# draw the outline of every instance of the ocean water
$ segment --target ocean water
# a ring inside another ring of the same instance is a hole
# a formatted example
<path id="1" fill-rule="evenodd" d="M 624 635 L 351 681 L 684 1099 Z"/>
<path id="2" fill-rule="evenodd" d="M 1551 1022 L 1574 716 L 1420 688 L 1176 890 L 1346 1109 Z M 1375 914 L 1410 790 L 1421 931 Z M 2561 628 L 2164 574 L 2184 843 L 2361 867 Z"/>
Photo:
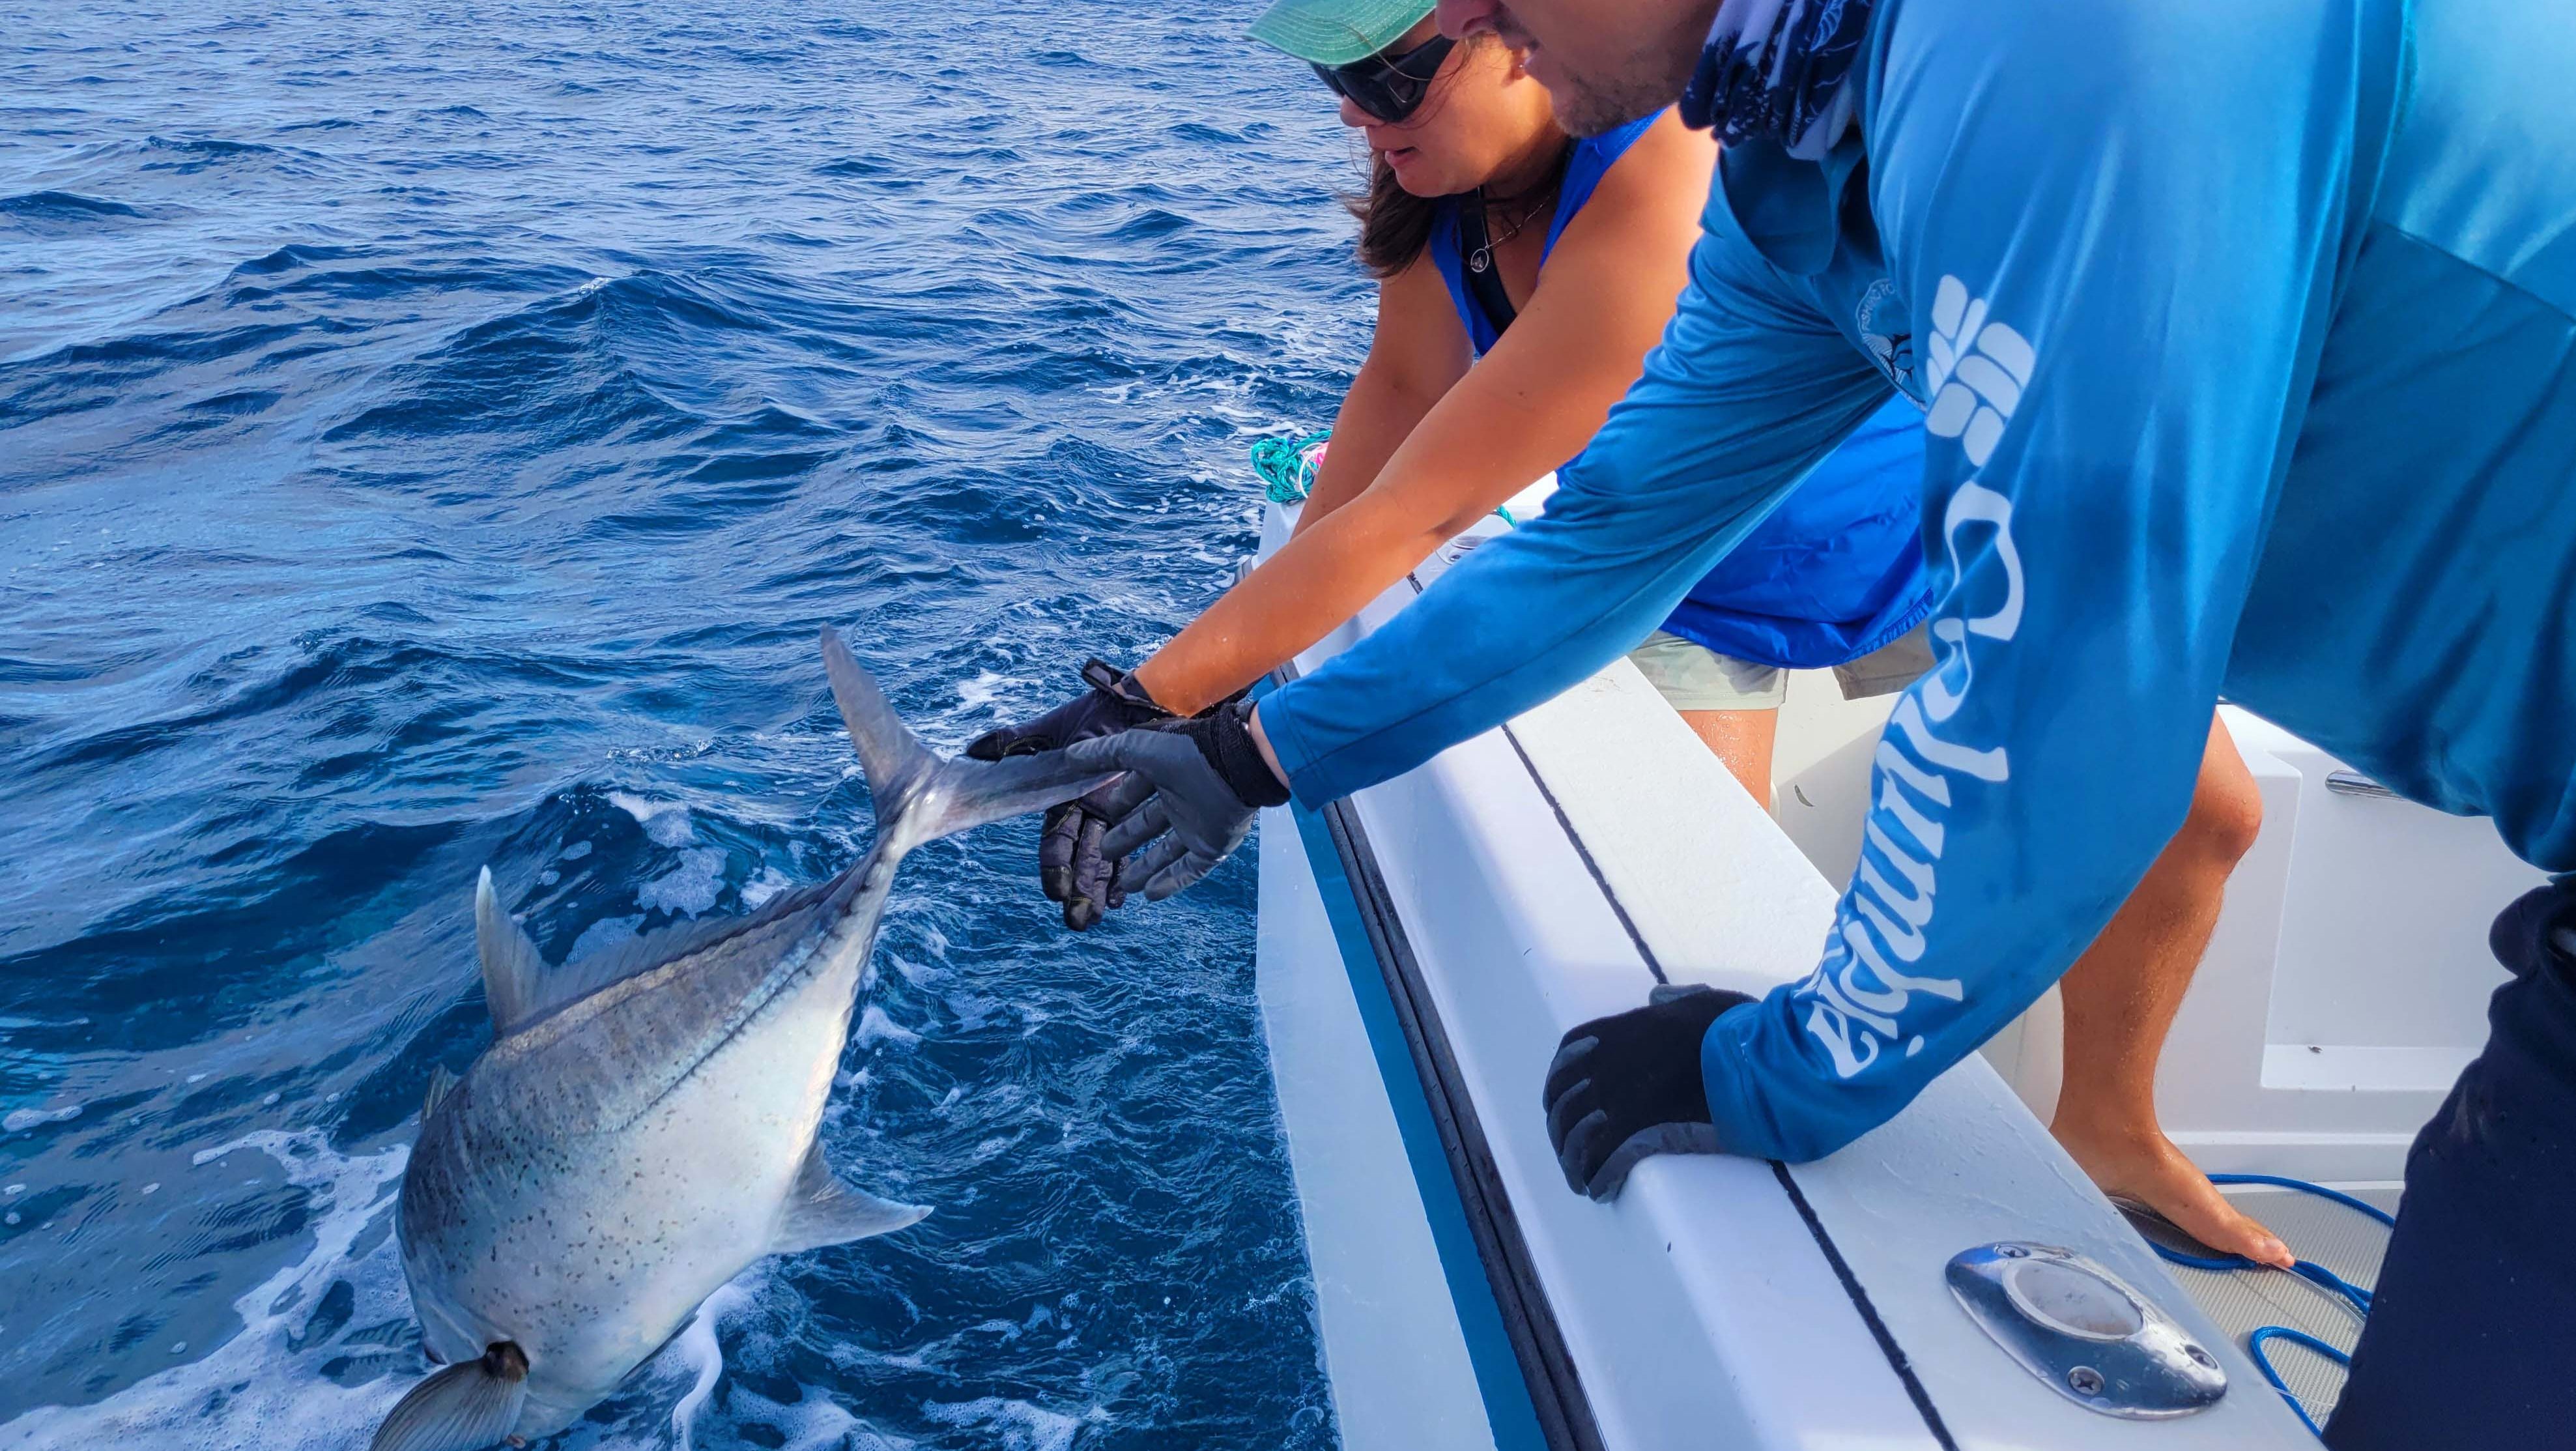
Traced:
<path id="1" fill-rule="evenodd" d="M 485 863 L 552 959 L 758 900 L 851 862 L 869 835 L 864 792 L 824 691 L 814 633 L 833 622 L 943 747 L 1064 695 L 1085 655 L 1134 659 L 1218 590 L 1253 539 L 1247 441 L 1325 420 L 1365 341 L 1366 298 L 1333 197 L 1357 178 L 1353 150 L 1303 69 L 1237 39 L 1255 7 L 771 0 L 215 5 L 19 2 L 0 18 L 0 1094 L 0 1447 L 354 1447 L 423 1368 L 391 1238 L 391 1204 L 430 1068 L 464 1065 L 488 1039 L 470 942 L 470 884 Z M 1034 900 L 1024 821 L 928 846 L 907 862 L 823 1140 L 845 1176 L 938 1212 L 900 1235 L 765 1263 L 736 1282 L 564 1446 L 870 1448 L 1310 1447 L 1334 1441 L 1295 1206 L 1252 996 L 1252 870 L 1239 860 L 1183 898 L 1072 938 Z"/>

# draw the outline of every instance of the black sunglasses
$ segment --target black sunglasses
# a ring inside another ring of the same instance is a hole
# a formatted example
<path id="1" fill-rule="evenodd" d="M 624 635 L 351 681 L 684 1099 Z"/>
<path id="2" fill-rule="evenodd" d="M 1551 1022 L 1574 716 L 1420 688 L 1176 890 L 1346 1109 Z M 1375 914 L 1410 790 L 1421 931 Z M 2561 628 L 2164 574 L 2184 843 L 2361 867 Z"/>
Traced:
<path id="1" fill-rule="evenodd" d="M 1391 56 L 1383 51 L 1343 65 L 1313 67 L 1326 86 L 1374 118 L 1390 124 L 1401 123 L 1417 111 L 1427 98 L 1433 79 L 1456 42 L 1445 36 L 1438 36 L 1400 55 Z"/>

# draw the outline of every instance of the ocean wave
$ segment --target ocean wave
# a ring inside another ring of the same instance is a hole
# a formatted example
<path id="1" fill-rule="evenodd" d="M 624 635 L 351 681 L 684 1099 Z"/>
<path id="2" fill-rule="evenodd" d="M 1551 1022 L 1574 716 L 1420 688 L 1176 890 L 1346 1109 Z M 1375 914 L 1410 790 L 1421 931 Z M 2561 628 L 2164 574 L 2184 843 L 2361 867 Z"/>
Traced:
<path id="1" fill-rule="evenodd" d="M 0 197 L 0 215 L 18 222 L 86 223 L 113 219 L 140 218 L 146 215 L 141 209 L 120 202 L 59 190 L 43 190 Z"/>
<path id="2" fill-rule="evenodd" d="M 162 173 L 184 177 L 206 172 L 258 166 L 300 169 L 312 159 L 311 153 L 294 148 L 216 138 L 165 138 L 157 135 L 145 138 L 137 147 L 142 154 L 138 169 L 145 173 Z"/>
<path id="3" fill-rule="evenodd" d="M 506 433 L 521 450 L 609 442 L 651 443 L 709 421 L 658 386 L 648 367 L 628 362 L 683 339 L 700 346 L 708 333 L 767 334 L 773 323 L 733 307 L 709 290 L 669 274 L 641 274 L 588 283 L 469 326 L 412 360 L 386 371 L 379 391 L 385 397 L 323 432 L 323 443 Z"/>
<path id="4" fill-rule="evenodd" d="M 209 138 L 166 139 L 157 135 L 145 138 L 141 145 L 147 152 L 217 159 L 278 154 L 279 149 L 264 144 Z"/>

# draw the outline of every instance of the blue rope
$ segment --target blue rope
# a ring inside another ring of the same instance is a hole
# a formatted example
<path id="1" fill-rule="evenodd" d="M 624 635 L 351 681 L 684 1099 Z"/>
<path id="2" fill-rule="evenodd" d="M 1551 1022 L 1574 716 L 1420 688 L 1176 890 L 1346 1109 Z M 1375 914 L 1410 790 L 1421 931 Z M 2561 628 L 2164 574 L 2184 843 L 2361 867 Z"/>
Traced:
<path id="1" fill-rule="evenodd" d="M 2321 1426 L 2311 1418 L 2300 1401 L 2289 1389 L 2275 1368 L 2263 1347 L 2271 1340 L 2286 1340 L 2324 1356 L 2341 1366 L 2349 1367 L 2350 1357 L 2321 1339 L 2290 1327 L 2273 1325 L 2256 1328 L 2249 1336 L 2248 1347 L 2249 1355 L 2268 1382 L 2285 1400 L 2304 1425 L 2322 1441 L 2323 1433 Z"/>
<path id="2" fill-rule="evenodd" d="M 2391 1229 L 2396 1225 L 2392 1215 L 2365 1201 L 2329 1187 L 2289 1177 L 2252 1173 L 2209 1174 L 2210 1181 L 2217 1185 L 2248 1184 L 2287 1188 L 2325 1198 L 2355 1210 Z"/>
<path id="3" fill-rule="evenodd" d="M 2349 1367 L 2348 1355 L 2316 1337 L 2287 1326 L 2269 1325 L 2256 1328 L 2249 1336 L 2247 1350 L 2258 1369 L 2309 1430 L 2322 1440 L 2323 1432 L 2275 1369 L 2264 1347 L 2272 1340 L 2287 1340 L 2330 1358 L 2339 1365 Z M 2267 1174 L 2234 1173 L 2208 1175 L 2215 1185 L 2246 1184 L 2285 1188 L 2324 1198 L 2357 1211 L 2393 1230 L 2395 1220 L 2386 1212 L 2351 1195 L 2303 1180 Z M 2368 1317 L 2374 1294 L 2311 1260 L 2294 1260 L 2292 1272 L 2345 1301 L 2362 1317 Z M 2173 1250 L 2150 1239 L 2150 1247 L 2167 1262 L 2206 1271 L 2228 1272 L 2274 1268 L 2235 1254 L 2200 1256 Z"/>

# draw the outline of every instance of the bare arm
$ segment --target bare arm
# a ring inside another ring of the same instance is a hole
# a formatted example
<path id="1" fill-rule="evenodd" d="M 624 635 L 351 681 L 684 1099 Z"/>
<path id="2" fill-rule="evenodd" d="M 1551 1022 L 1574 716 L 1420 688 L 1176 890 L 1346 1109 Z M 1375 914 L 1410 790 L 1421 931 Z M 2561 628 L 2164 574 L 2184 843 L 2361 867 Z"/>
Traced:
<path id="1" fill-rule="evenodd" d="M 1426 253 L 1403 273 L 1381 284 L 1378 316 L 1370 350 L 1342 404 L 1327 449 L 1293 531 L 1299 535 L 1367 489 L 1399 447 L 1447 393 L 1467 375 L 1474 360 L 1473 345 L 1455 311 L 1437 268 Z"/>
<path id="2" fill-rule="evenodd" d="M 1431 550 L 1582 449 L 1632 382 L 1676 307 L 1715 157 L 1714 146 L 1667 115 L 1605 174 L 1591 201 L 1563 233 L 1532 297 L 1498 345 L 1425 412 L 1361 490 L 1381 422 L 1368 419 L 1347 471 L 1332 475 L 1337 489 L 1357 489 L 1356 496 L 1309 519 L 1287 546 L 1217 601 L 1136 672 L 1155 700 L 1174 711 L 1193 712 L 1254 680 L 1330 632 L 1425 558 Z M 1425 262 L 1388 286 L 1387 301 L 1417 272 L 1426 274 L 1443 321 L 1464 338 L 1443 286 Z M 1374 361 L 1392 320 L 1383 303 Z M 1326 470 L 1343 459 L 1343 437 L 1337 432 Z"/>

